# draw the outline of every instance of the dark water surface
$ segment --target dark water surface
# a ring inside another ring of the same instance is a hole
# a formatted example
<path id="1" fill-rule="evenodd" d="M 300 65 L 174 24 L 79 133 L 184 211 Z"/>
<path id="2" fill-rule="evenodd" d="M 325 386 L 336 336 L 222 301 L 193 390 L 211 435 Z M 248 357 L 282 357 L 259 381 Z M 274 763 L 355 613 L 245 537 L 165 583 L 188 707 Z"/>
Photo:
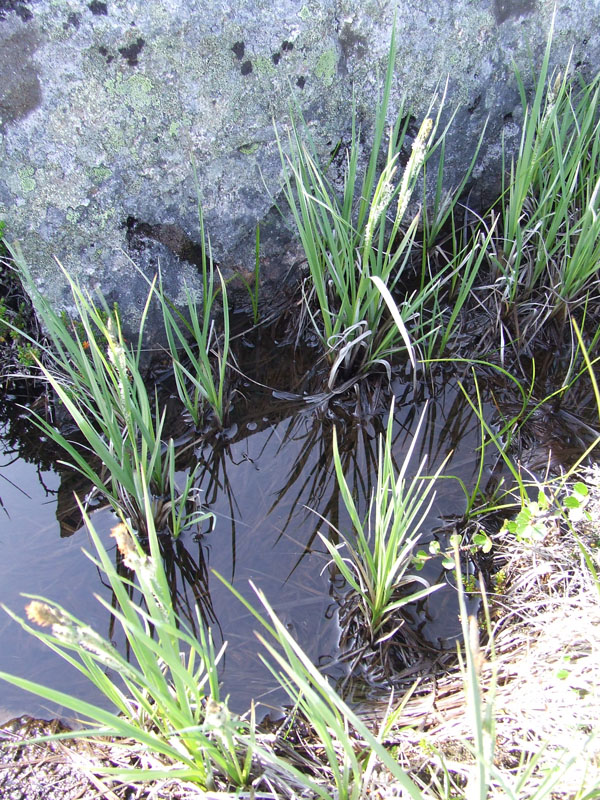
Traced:
<path id="1" fill-rule="evenodd" d="M 36 465 L 20 459 L 9 466 L 2 463 L 0 474 L 11 481 L 0 479 L 0 493 L 4 506 L 0 513 L 0 600 L 6 606 L 23 617 L 26 602 L 21 593 L 46 596 L 102 630 L 106 630 L 106 614 L 92 596 L 93 592 L 102 593 L 103 587 L 96 568 L 82 553 L 82 547 L 92 550 L 85 531 L 70 538 L 60 538 L 59 526 L 56 520 L 56 493 L 61 479 L 55 472 L 38 472 Z M 57 689 L 93 699 L 98 699 L 87 681 L 50 650 L 0 611 L 0 669 Z M 40 698 L 0 682 L 0 719 L 25 713 L 35 716 L 56 716 L 56 709 Z M 109 531 L 111 514 L 99 511 L 97 518 L 99 530 Z"/>
<path id="2" fill-rule="evenodd" d="M 378 437 L 386 423 L 391 396 L 395 395 L 394 428 L 394 456 L 398 467 L 404 461 L 421 414 L 426 417 L 409 474 L 415 475 L 425 454 L 424 474 L 432 474 L 450 453 L 444 473 L 459 476 L 469 488 L 475 484 L 478 467 L 479 422 L 466 403 L 455 380 L 440 376 L 415 403 L 411 386 L 399 377 L 382 392 L 373 391 L 337 404 L 298 399 L 282 389 L 258 389 L 249 381 L 240 384 L 225 435 L 188 444 L 189 459 L 200 464 L 203 501 L 216 517 L 213 531 L 187 531 L 167 548 L 166 562 L 179 612 L 191 620 L 194 602 L 198 603 L 217 640 L 229 642 L 221 675 L 233 709 L 243 712 L 253 698 L 276 706 L 283 698 L 258 656 L 254 619 L 210 571 L 217 570 L 247 598 L 254 597 L 249 581 L 260 587 L 285 623 L 314 660 L 335 676 L 344 674 L 337 664 L 339 632 L 335 591 L 340 581 L 333 581 L 324 547 L 316 532 L 337 536 L 318 515 L 348 534 L 348 519 L 335 481 L 332 450 L 332 429 L 336 424 L 346 478 L 365 513 L 376 477 Z M 7 454 L 0 469 L 0 494 L 6 510 L 0 510 L 0 601 L 21 614 L 25 603 L 20 592 L 42 595 L 68 609 L 109 637 L 109 618 L 92 594 L 109 595 L 96 568 L 81 551 L 91 547 L 84 527 L 72 533 L 64 521 L 65 475 L 60 505 L 56 499 L 62 477 L 52 471 L 38 472 L 36 465 Z M 82 677 L 5 615 L 0 618 L 0 669 L 94 700 L 98 699 Z M 422 635 L 436 647 L 451 648 L 458 631 L 453 591 L 441 588 L 412 612 Z M 465 497 L 456 480 L 440 480 L 429 516 L 420 533 L 425 543 L 441 528 L 451 533 L 449 520 L 464 513 Z M 21 714 L 53 716 L 57 710 L 36 697 L 2 683 L 0 701 L 3 718 Z M 108 537 L 115 519 L 108 510 L 99 510 L 91 517 L 107 548 L 114 552 L 114 541 Z M 439 561 L 428 564 L 422 574 L 432 581 L 445 580 Z M 284 385 L 293 387 L 288 374 Z"/>

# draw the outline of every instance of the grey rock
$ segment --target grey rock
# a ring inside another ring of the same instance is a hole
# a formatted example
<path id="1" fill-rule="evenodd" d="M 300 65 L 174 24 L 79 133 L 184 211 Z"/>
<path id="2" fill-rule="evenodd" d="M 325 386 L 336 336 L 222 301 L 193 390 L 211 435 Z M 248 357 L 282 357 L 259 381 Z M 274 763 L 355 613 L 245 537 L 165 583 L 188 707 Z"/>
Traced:
<path id="1" fill-rule="evenodd" d="M 512 61 L 528 77 L 531 73 L 530 52 L 540 64 L 554 6 L 549 0 L 241 0 L 234 4 L 221 0 L 0 0 L 0 218 L 6 219 L 8 238 L 19 240 L 39 288 L 61 307 L 70 306 L 56 258 L 87 288 L 98 288 L 118 302 L 133 329 L 148 286 L 138 270 L 151 277 L 159 262 L 173 298 L 181 300 L 183 285 L 199 288 L 197 203 L 200 198 L 215 257 L 227 276 L 253 267 L 255 226 L 260 222 L 264 276 L 276 285 L 296 261 L 299 251 L 274 208 L 279 199 L 282 171 L 272 120 L 285 140 L 291 102 L 297 102 L 323 155 L 348 135 L 354 87 L 357 113 L 367 143 L 395 17 L 398 43 L 392 111 L 404 97 L 417 124 L 449 76 L 446 115 L 460 105 L 449 136 L 445 181 L 449 188 L 459 183 L 486 120 L 489 124 L 476 169 L 470 202 L 484 208 L 497 190 L 503 137 L 509 152 L 518 144 L 521 110 Z M 573 49 L 572 62 L 591 69 L 600 58 L 600 1 L 565 0 L 558 5 L 552 61 L 565 65 Z"/>

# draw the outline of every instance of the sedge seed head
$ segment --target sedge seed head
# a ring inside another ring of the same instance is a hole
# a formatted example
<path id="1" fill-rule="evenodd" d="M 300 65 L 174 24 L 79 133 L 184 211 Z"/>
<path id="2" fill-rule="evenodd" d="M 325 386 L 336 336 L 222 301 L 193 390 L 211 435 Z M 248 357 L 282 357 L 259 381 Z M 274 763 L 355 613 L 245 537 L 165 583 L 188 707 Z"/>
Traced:
<path id="1" fill-rule="evenodd" d="M 45 603 L 38 601 L 31 601 L 26 607 L 26 614 L 29 619 L 42 627 L 48 627 L 61 624 L 63 621 L 62 616 L 53 608 Z"/>
<path id="2" fill-rule="evenodd" d="M 155 567 L 151 558 L 144 554 L 140 554 L 137 543 L 133 535 L 127 526 L 123 523 L 120 523 L 111 530 L 111 535 L 116 541 L 117 547 L 123 559 L 124 565 L 139 574 L 141 570 L 149 578 L 155 574 Z"/>
<path id="3" fill-rule="evenodd" d="M 127 526 L 123 523 L 120 523 L 111 530 L 111 535 L 116 541 L 117 547 L 122 556 L 126 559 L 137 552 L 133 538 Z"/>
<path id="4" fill-rule="evenodd" d="M 422 123 L 419 131 L 417 136 L 417 140 L 424 142 L 427 140 L 431 133 L 433 126 L 433 119 L 428 117 Z"/>

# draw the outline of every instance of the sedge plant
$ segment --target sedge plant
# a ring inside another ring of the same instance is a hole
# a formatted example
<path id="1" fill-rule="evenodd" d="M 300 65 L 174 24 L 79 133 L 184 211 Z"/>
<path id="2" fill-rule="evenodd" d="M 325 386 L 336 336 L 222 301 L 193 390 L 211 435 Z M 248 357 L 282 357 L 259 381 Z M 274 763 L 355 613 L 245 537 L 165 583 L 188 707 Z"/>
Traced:
<path id="1" fill-rule="evenodd" d="M 315 666 L 279 618 L 262 591 L 252 586 L 266 614 L 265 617 L 222 577 L 218 576 L 258 621 L 267 634 L 256 633 L 268 655 L 263 661 L 290 698 L 293 708 L 310 727 L 311 733 L 318 744 L 319 756 L 311 755 L 312 747 L 298 763 L 306 768 L 300 773 L 290 760 L 287 768 L 303 787 L 324 800 L 362 800 L 377 786 L 377 773 L 384 769 L 403 796 L 418 800 L 428 797 L 401 766 L 383 742 L 388 720 L 383 720 L 378 731 L 374 732 L 344 700 L 327 679 Z"/>
<path id="2" fill-rule="evenodd" d="M 204 409 L 207 405 L 215 416 L 219 426 L 223 425 L 225 410 L 225 390 L 230 336 L 228 299 L 225 281 L 219 271 L 219 285 L 215 285 L 215 271 L 210 243 L 205 235 L 202 211 L 199 206 L 201 254 L 202 296 L 199 303 L 195 294 L 189 287 L 185 287 L 186 308 L 182 311 L 178 310 L 165 294 L 161 277 L 151 286 L 162 312 L 169 353 L 172 363 L 178 396 L 197 426 L 202 422 Z M 220 294 L 222 302 L 223 332 L 218 337 L 215 319 L 216 304 Z M 254 314 L 258 314 L 258 307 L 253 304 Z M 256 278 L 256 293 L 258 293 L 258 272 Z M 216 361 L 216 368 L 213 359 L 213 353 Z"/>
<path id="3" fill-rule="evenodd" d="M 486 230 L 478 230 L 471 236 L 457 233 L 452 219 L 452 238 L 449 268 L 443 278 L 438 279 L 438 289 L 432 297 L 432 308 L 429 314 L 422 317 L 416 329 L 422 331 L 421 336 L 425 343 L 422 349 L 425 362 L 435 356 L 441 357 L 452 343 L 457 333 L 458 323 L 462 312 L 467 306 L 477 281 L 488 256 L 489 246 L 494 234 L 495 225 L 491 224 Z M 394 316 L 397 326 L 399 321 Z M 392 311 L 389 298 L 388 305 Z"/>
<path id="4" fill-rule="evenodd" d="M 362 519 L 345 478 L 334 428 L 333 450 L 336 476 L 342 498 L 354 528 L 352 536 L 341 533 L 342 545 L 337 547 L 321 533 L 321 537 L 335 565 L 355 594 L 365 622 L 374 640 L 385 630 L 400 608 L 431 593 L 437 587 L 431 587 L 420 577 L 408 573 L 420 528 L 430 510 L 434 498 L 433 487 L 443 465 L 433 477 L 408 479 L 407 472 L 425 416 L 425 411 L 421 416 L 414 436 L 400 470 L 396 473 L 392 452 L 393 407 L 392 403 L 385 439 L 381 437 L 379 443 L 377 481 L 367 519 Z M 409 594 L 402 593 L 402 587 L 417 584 L 425 584 L 425 588 Z M 425 464 L 421 463 L 419 473 Z"/>
<path id="5" fill-rule="evenodd" d="M 144 326 L 152 293 L 151 288 L 142 314 L 137 344 L 131 347 L 124 339 L 118 313 L 108 308 L 101 298 L 95 299 L 81 289 L 64 269 L 64 275 L 69 284 L 77 315 L 76 324 L 69 324 L 36 289 L 18 249 L 14 253 L 16 264 L 34 300 L 34 305 L 47 333 L 49 345 L 39 347 L 42 356 L 37 359 L 39 369 L 78 430 L 77 436 L 69 436 L 41 415 L 30 411 L 37 426 L 65 451 L 65 463 L 85 476 L 118 513 L 122 512 L 142 528 L 145 523 L 145 487 L 140 477 L 143 470 L 153 499 L 153 521 L 161 529 L 169 526 L 173 533 L 198 522 L 205 516 L 198 506 L 193 474 L 188 477 L 180 491 L 176 479 L 176 450 L 173 441 L 163 436 L 165 416 L 158 411 L 158 398 L 149 394 L 140 365 Z"/>
<path id="6" fill-rule="evenodd" d="M 260 316 L 259 307 L 260 273 L 260 226 L 257 224 L 255 239 L 255 262 L 252 281 L 249 281 L 241 272 L 237 275 L 244 285 L 248 294 L 250 300 L 252 311 L 252 320 L 254 325 L 258 324 Z"/>
<path id="7" fill-rule="evenodd" d="M 13 675 L 0 672 L 0 678 L 74 712 L 84 728 L 50 738 L 112 737 L 130 743 L 133 755 L 138 747 L 146 752 L 141 766 L 104 768 L 105 773 L 116 774 L 130 782 L 177 778 L 193 782 L 206 790 L 250 785 L 253 765 L 253 725 L 233 715 L 219 694 L 218 665 L 224 650 L 217 652 L 199 614 L 197 618 L 198 637 L 174 611 L 152 512 L 152 500 L 146 487 L 143 491 L 148 551 L 143 550 L 132 527 L 123 520 L 111 532 L 128 576 L 118 570 L 86 513 L 81 507 L 97 556 L 88 555 L 107 579 L 114 597 L 114 605 L 98 596 L 98 600 L 121 628 L 131 657 L 126 659 L 115 645 L 70 612 L 46 599 L 28 595 L 27 615 L 35 627 L 6 609 L 9 615 L 81 673 L 103 694 L 109 709 Z M 148 478 L 141 469 L 140 478 L 145 488 Z"/>
<path id="8" fill-rule="evenodd" d="M 517 70 L 516 75 L 524 112 L 524 120 L 519 149 L 506 174 L 499 223 L 499 250 L 489 256 L 497 274 L 503 302 L 509 307 L 533 297 L 538 318 L 542 305 L 548 315 L 564 315 L 576 305 L 584 302 L 588 293 L 595 290 L 600 258 L 600 74 L 589 81 L 571 76 L 572 66 L 569 62 L 562 72 L 550 72 L 551 29 L 532 101 L 528 103 L 523 79 Z"/>
<path id="9" fill-rule="evenodd" d="M 384 144 L 387 116 L 394 71 L 395 39 L 392 35 L 385 85 L 377 111 L 371 152 L 362 180 L 359 176 L 359 137 L 354 114 L 351 141 L 347 152 L 341 197 L 319 161 L 315 145 L 305 128 L 293 120 L 289 140 L 289 155 L 285 155 L 282 141 L 278 139 L 284 171 L 283 193 L 291 211 L 307 260 L 310 276 L 306 291 L 308 312 L 326 351 L 331 366 L 329 384 L 333 389 L 339 376 L 346 378 L 368 371 L 378 364 L 388 365 L 392 354 L 406 347 L 387 311 L 387 307 L 371 278 L 376 276 L 392 293 L 411 266 L 411 256 L 420 214 L 406 220 L 411 198 L 437 128 L 437 121 L 427 114 L 414 140 L 405 168 L 400 170 L 400 152 L 405 144 L 408 118 L 401 113 L 389 132 L 387 150 Z M 404 297 L 399 311 L 408 330 L 421 313 L 427 301 L 438 289 L 435 280 Z M 385 163 L 380 173 L 377 168 L 383 155 Z"/>

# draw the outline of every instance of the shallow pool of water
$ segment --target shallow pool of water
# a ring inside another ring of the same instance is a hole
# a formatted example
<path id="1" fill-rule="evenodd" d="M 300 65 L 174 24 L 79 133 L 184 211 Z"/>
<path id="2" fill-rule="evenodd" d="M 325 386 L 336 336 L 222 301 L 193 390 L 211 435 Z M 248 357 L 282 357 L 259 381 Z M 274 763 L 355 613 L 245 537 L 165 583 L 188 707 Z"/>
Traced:
<path id="1" fill-rule="evenodd" d="M 260 588 L 312 659 L 335 677 L 344 673 L 338 662 L 339 627 L 335 597 L 340 588 L 317 532 L 336 537 L 335 529 L 349 534 L 349 523 L 334 476 L 332 430 L 336 425 L 346 478 L 364 514 L 367 510 L 376 476 L 378 437 L 385 428 L 391 396 L 395 396 L 393 453 L 398 466 L 404 461 L 421 414 L 426 416 L 409 474 L 414 476 L 426 455 L 422 470 L 431 475 L 448 456 L 445 473 L 459 476 L 469 488 L 474 485 L 478 468 L 479 422 L 461 395 L 457 382 L 441 375 L 433 386 L 421 390 L 422 397 L 415 403 L 411 386 L 399 376 L 386 389 L 326 403 L 309 395 L 304 399 L 276 387 L 266 390 L 246 381 L 239 385 L 226 432 L 214 438 L 187 440 L 188 466 L 199 462 L 204 505 L 215 514 L 214 529 L 189 530 L 167 548 L 166 563 L 179 613 L 191 620 L 197 602 L 218 641 L 228 642 L 221 677 L 234 709 L 243 712 L 254 698 L 269 707 L 284 700 L 260 658 L 253 618 L 213 573 L 215 569 L 249 599 L 255 599 L 249 581 Z M 39 471 L 36 465 L 6 454 L 0 495 L 6 509 L 0 512 L 0 600 L 20 614 L 25 606 L 20 592 L 42 595 L 76 613 L 104 635 L 111 635 L 110 618 L 94 598 L 94 592 L 110 598 L 98 572 L 81 550 L 90 548 L 85 528 L 78 529 L 77 517 L 64 512 L 72 485 L 65 472 Z M 98 699 L 82 677 L 5 615 L 1 623 L 0 669 L 94 700 Z M 410 613 L 422 636 L 437 648 L 452 648 L 458 632 L 454 591 L 442 588 Z M 464 513 L 465 499 L 457 480 L 439 480 L 434 501 L 420 535 L 426 543 L 440 530 L 451 531 L 449 520 Z M 4 717 L 25 713 L 49 716 L 60 710 L 4 683 L 0 703 Z M 91 517 L 108 549 L 114 550 L 114 541 L 108 537 L 115 518 L 108 510 L 97 510 Z M 434 561 L 421 574 L 433 581 L 444 581 L 444 569 Z"/>

